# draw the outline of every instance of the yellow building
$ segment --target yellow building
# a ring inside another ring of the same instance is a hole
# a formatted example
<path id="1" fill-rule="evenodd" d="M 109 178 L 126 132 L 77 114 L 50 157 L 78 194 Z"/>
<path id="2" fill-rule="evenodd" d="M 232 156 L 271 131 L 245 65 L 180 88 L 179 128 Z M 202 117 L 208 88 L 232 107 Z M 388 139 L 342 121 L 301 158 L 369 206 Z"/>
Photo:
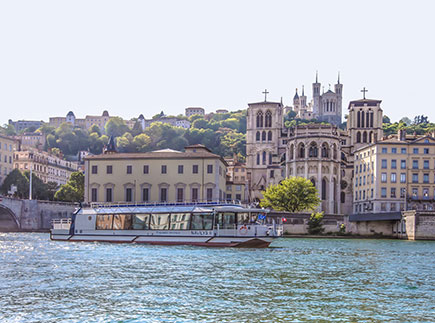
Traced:
<path id="1" fill-rule="evenodd" d="M 145 153 L 123 153 L 109 152 L 99 155 L 85 157 L 85 202 L 175 202 L 216 201 L 225 199 L 226 181 L 226 162 L 219 156 L 212 153 L 205 147 L 201 145 L 186 146 L 184 152 L 166 149 Z"/>
<path id="2" fill-rule="evenodd" d="M 397 135 L 392 135 L 377 142 L 360 148 L 355 151 L 353 201 L 354 199 L 354 213 L 373 213 L 398 212 L 405 209 L 428 210 L 435 210 L 435 138 L 431 136 L 424 136 L 406 135 L 405 131 L 401 130 Z"/>
<path id="3" fill-rule="evenodd" d="M 34 149 L 28 149 L 21 151 L 16 151 L 14 154 L 14 168 L 24 171 L 30 171 L 32 168 L 32 172 L 45 183 L 54 182 L 59 185 L 66 184 L 72 173 L 78 170 L 78 164 L 74 162 L 64 160 L 47 152 Z"/>
<path id="4" fill-rule="evenodd" d="M 0 135 L 0 184 L 2 184 L 7 175 L 13 170 L 13 155 L 18 146 L 18 142 L 14 139 L 6 136 Z"/>

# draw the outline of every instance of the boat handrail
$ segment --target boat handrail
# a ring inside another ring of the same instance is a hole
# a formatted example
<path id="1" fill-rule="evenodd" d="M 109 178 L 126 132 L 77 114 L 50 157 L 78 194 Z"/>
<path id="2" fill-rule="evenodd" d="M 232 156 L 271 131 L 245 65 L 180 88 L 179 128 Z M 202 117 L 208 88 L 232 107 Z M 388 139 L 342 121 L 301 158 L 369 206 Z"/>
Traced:
<path id="1" fill-rule="evenodd" d="M 197 201 L 171 202 L 91 202 L 90 205 L 91 208 L 108 208 L 131 207 L 147 207 L 156 206 L 154 207 L 163 206 L 209 206 L 232 205 L 238 205 L 236 206 L 242 205 L 241 200 L 199 200 Z"/>

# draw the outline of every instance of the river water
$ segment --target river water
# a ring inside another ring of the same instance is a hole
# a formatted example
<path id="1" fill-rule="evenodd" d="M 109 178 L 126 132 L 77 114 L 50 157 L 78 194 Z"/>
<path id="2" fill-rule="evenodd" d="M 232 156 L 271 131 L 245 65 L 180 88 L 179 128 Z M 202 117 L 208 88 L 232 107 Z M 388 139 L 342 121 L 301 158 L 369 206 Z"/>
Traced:
<path id="1" fill-rule="evenodd" d="M 324 322 L 435 322 L 435 242 L 419 242 L 384 240 L 309 239 L 278 239 L 267 249 L 206 248 L 182 246 L 154 246 L 125 244 L 51 242 L 47 233 L 0 233 L 0 322 L 190 322 L 301 322 L 305 321 Z"/>

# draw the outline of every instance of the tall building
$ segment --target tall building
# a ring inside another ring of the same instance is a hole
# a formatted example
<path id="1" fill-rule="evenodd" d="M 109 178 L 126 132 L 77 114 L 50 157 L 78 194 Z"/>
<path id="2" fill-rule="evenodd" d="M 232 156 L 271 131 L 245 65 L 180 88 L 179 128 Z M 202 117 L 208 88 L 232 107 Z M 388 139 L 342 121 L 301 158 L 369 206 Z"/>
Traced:
<path id="1" fill-rule="evenodd" d="M 398 134 L 389 136 L 376 142 L 370 143 L 355 150 L 354 175 L 354 213 L 358 214 L 375 213 L 398 212 L 406 209 L 423 210 L 435 210 L 435 138 L 431 135 L 418 136 L 414 135 L 407 135 L 404 130 L 399 130 Z"/>

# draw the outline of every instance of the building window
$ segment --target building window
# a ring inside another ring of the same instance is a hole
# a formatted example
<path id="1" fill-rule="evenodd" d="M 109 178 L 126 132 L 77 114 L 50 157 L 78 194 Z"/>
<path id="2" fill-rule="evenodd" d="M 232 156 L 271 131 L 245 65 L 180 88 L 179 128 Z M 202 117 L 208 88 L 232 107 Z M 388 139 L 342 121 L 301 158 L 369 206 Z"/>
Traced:
<path id="1" fill-rule="evenodd" d="M 429 174 L 428 173 L 424 173 L 423 176 L 423 183 L 429 183 Z"/>
<path id="2" fill-rule="evenodd" d="M 414 183 L 418 183 L 418 173 L 413 173 L 412 176 L 412 182 Z"/>
<path id="3" fill-rule="evenodd" d="M 417 148 L 413 148 L 413 154 L 418 154 L 419 153 L 419 149 Z"/>
<path id="4" fill-rule="evenodd" d="M 207 188 L 206 192 L 207 200 L 208 201 L 212 201 L 213 199 L 213 189 L 211 188 Z"/>
<path id="5" fill-rule="evenodd" d="M 184 166 L 182 165 L 178 165 L 178 174 L 183 174 L 184 170 Z"/>
<path id="6" fill-rule="evenodd" d="M 208 174 L 212 174 L 213 172 L 213 165 L 207 165 L 207 172 Z"/>
<path id="7" fill-rule="evenodd" d="M 429 148 L 424 148 L 424 154 L 429 154 Z"/>
<path id="8" fill-rule="evenodd" d="M 406 193 L 406 189 L 405 188 L 401 188 L 400 191 L 400 198 L 405 198 Z"/>
<path id="9" fill-rule="evenodd" d="M 414 169 L 418 169 L 418 160 L 413 160 L 412 167 Z"/>
<path id="10" fill-rule="evenodd" d="M 91 172 L 93 174 L 97 174 L 98 172 L 98 166 L 96 165 L 92 165 Z"/>
<path id="11" fill-rule="evenodd" d="M 387 189 L 384 187 L 382 187 L 381 190 L 381 196 L 382 198 L 386 198 L 387 196 Z"/>
<path id="12" fill-rule="evenodd" d="M 177 188 L 177 202 L 183 202 L 184 200 L 184 189 L 182 188 Z"/>
<path id="13" fill-rule="evenodd" d="M 106 168 L 106 173 L 108 174 L 112 174 L 113 169 L 112 165 L 107 165 Z"/>
<path id="14" fill-rule="evenodd" d="M 387 181 L 387 173 L 381 173 L 381 181 L 382 183 L 386 183 Z"/>
<path id="15" fill-rule="evenodd" d="M 386 203 L 381 203 L 381 211 L 386 211 Z"/>
<path id="16" fill-rule="evenodd" d="M 167 188 L 161 188 L 160 191 L 160 201 L 163 202 L 167 202 Z"/>
<path id="17" fill-rule="evenodd" d="M 198 188 L 192 188 L 192 202 L 197 202 L 198 200 Z"/>
<path id="18" fill-rule="evenodd" d="M 268 134 L 268 141 L 272 141 L 272 131 L 269 131 Z"/>
<path id="19" fill-rule="evenodd" d="M 397 167 L 397 163 L 395 159 L 391 160 L 391 167 L 392 169 L 396 169 Z"/>
<path id="20" fill-rule="evenodd" d="M 113 200 L 112 192 L 112 188 L 106 188 L 106 202 L 112 202 Z"/>
<path id="21" fill-rule="evenodd" d="M 396 203 L 391 203 L 390 206 L 390 211 L 396 211 Z"/>
<path id="22" fill-rule="evenodd" d="M 424 199 L 428 199 L 429 197 L 429 188 L 423 188 L 423 197 Z"/>
<path id="23" fill-rule="evenodd" d="M 423 163 L 423 168 L 425 169 L 429 169 L 429 160 L 424 160 Z"/>
<path id="24" fill-rule="evenodd" d="M 127 174 L 132 174 L 132 165 L 127 165 L 126 172 L 127 170 Z"/>
<path id="25" fill-rule="evenodd" d="M 167 165 L 161 165 L 161 172 L 162 174 L 166 174 L 167 172 Z"/>
<path id="26" fill-rule="evenodd" d="M 418 188 L 412 188 L 412 197 L 413 199 L 417 199 L 418 197 Z"/>
<path id="27" fill-rule="evenodd" d="M 97 202 L 98 200 L 98 192 L 97 188 L 92 188 L 91 191 L 91 201 L 93 202 Z"/>
<path id="28" fill-rule="evenodd" d="M 390 197 L 392 198 L 396 198 L 396 188 L 391 188 Z"/>
<path id="29" fill-rule="evenodd" d="M 242 199 L 241 194 L 236 194 L 236 200 L 241 201 Z"/>
<path id="30" fill-rule="evenodd" d="M 382 147 L 382 154 L 386 154 L 387 152 L 387 148 L 386 147 Z"/>
<path id="31" fill-rule="evenodd" d="M 405 148 L 401 148 L 401 154 L 406 154 L 407 153 L 407 149 Z"/>
<path id="32" fill-rule="evenodd" d="M 381 167 L 382 169 L 386 169 L 387 167 L 387 160 L 386 159 L 382 159 L 381 162 Z"/>
<path id="33" fill-rule="evenodd" d="M 260 141 L 260 133 L 258 130 L 256 133 L 256 141 Z"/>
<path id="34" fill-rule="evenodd" d="M 401 160 L 401 169 L 406 169 L 406 160 Z"/>
<path id="35" fill-rule="evenodd" d="M 390 179 L 391 181 L 391 183 L 396 183 L 396 173 L 391 173 Z"/>
<path id="36" fill-rule="evenodd" d="M 266 141 L 266 131 L 263 131 L 262 134 L 262 141 Z"/>
<path id="37" fill-rule="evenodd" d="M 325 179 L 322 179 L 322 190 L 321 194 L 322 196 L 322 200 L 326 200 L 326 197 L 327 193 L 326 195 L 327 184 Z"/>
<path id="38" fill-rule="evenodd" d="M 149 200 L 149 188 L 143 188 L 142 191 L 142 201 L 144 202 L 148 202 Z"/>
<path id="39" fill-rule="evenodd" d="M 398 153 L 397 152 L 397 148 L 392 148 L 391 152 L 394 154 Z"/>
<path id="40" fill-rule="evenodd" d="M 400 182 L 402 183 L 406 183 L 406 173 L 401 173 L 400 176 Z"/>
<path id="41" fill-rule="evenodd" d="M 132 200 L 132 189 L 130 188 L 126 188 L 126 202 L 131 202 Z"/>
<path id="42" fill-rule="evenodd" d="M 193 165 L 192 168 L 192 173 L 194 174 L 198 174 L 198 165 Z"/>
<path id="43" fill-rule="evenodd" d="M 149 165 L 144 165 L 143 168 L 143 173 L 145 174 L 149 174 Z"/>

